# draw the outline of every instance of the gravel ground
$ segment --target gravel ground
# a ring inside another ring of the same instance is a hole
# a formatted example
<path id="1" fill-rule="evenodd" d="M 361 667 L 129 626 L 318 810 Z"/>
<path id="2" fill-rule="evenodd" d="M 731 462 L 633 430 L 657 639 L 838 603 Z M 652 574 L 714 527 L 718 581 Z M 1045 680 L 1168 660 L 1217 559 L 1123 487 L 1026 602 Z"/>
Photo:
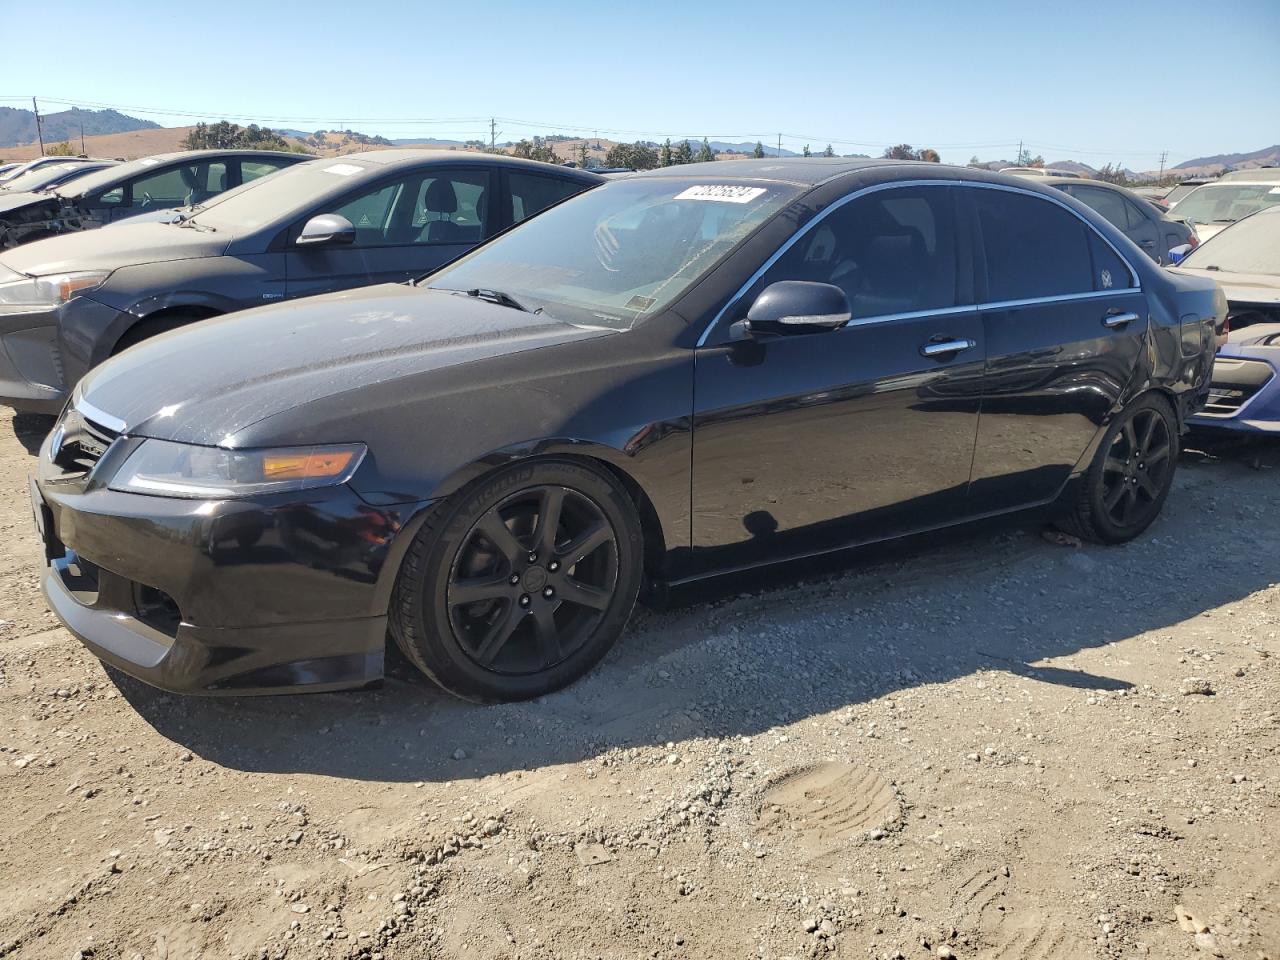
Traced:
<path id="1" fill-rule="evenodd" d="M 108 672 L 54 623 L 38 593 L 39 558 L 24 486 L 45 421 L 0 419 L 0 794 L 0 957 L 62 958 L 803 958 L 1280 958 L 1280 447 L 1185 455 L 1165 516 L 1138 542 L 1116 549 L 1050 544 L 1037 529 L 1003 528 L 911 544 L 798 580 L 792 572 L 690 598 L 669 612 L 639 614 L 616 651 L 586 680 L 559 694 L 521 705 L 481 708 L 448 699 L 401 664 L 378 692 L 238 700 L 193 700 L 167 696 Z"/>

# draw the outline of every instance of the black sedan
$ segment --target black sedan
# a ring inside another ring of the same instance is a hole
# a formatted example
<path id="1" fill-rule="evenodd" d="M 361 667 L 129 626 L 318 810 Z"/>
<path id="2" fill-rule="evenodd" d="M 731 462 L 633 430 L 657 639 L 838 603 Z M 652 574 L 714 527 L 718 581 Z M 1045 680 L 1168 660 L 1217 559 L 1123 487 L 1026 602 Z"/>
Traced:
<path id="1" fill-rule="evenodd" d="M 1203 403 L 1224 301 L 1212 281 L 1166 274 L 1095 212 L 1050 187 L 983 171 L 902 162 L 798 159 L 692 165 L 621 177 L 562 203 L 416 284 L 372 287 L 218 318 L 141 344 L 89 373 L 43 447 L 32 494 L 49 561 L 44 587 L 53 610 L 98 656 L 151 683 L 177 692 L 236 693 L 361 686 L 381 679 L 387 631 L 415 664 L 451 692 L 480 702 L 530 697 L 561 687 L 591 668 L 620 635 L 639 593 L 747 566 L 821 553 L 1022 509 L 1051 507 L 1068 529 L 1105 544 L 1131 540 L 1155 519 L 1170 489 L 1185 421 Z"/>

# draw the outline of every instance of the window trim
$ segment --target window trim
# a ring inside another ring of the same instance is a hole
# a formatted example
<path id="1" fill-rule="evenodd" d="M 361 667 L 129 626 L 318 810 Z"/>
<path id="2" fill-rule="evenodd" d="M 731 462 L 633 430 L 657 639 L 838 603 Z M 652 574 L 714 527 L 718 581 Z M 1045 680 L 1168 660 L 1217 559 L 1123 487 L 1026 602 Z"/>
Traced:
<path id="1" fill-rule="evenodd" d="M 1141 278 L 1130 261 L 1105 234 L 1078 211 L 1055 197 L 1022 187 L 978 181 L 950 180 L 896 180 L 860 188 L 833 201 L 789 237 L 739 288 L 716 314 L 696 341 L 695 348 L 705 347 L 711 333 L 732 307 L 736 306 L 747 292 L 789 249 L 829 215 L 855 199 L 881 191 L 924 186 L 937 187 L 989 189 L 1021 194 L 1057 205 L 1068 212 L 1101 238 L 1124 264 L 1130 275 L 1131 285 L 1127 287 L 1010 301 L 993 301 L 907 314 L 881 315 L 852 320 L 840 329 L 900 319 L 909 319 L 966 311 L 971 312 L 1117 295 L 1142 291 Z M 967 216 L 957 209 L 961 220 Z"/>

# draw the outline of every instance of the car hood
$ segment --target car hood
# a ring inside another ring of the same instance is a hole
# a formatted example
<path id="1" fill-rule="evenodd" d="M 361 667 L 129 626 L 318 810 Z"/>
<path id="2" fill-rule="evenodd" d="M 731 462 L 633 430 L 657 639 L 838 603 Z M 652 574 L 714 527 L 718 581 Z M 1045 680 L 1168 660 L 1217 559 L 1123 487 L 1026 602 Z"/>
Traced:
<path id="1" fill-rule="evenodd" d="M 124 222 L 109 230 L 84 230 L 49 238 L 38 243 L 22 245 L 4 253 L 0 262 L 9 269 L 33 276 L 40 276 L 76 270 L 109 269 L 130 265 L 217 256 L 224 251 L 230 239 L 228 234 L 204 232 L 163 223 L 133 223 Z"/>
<path id="2" fill-rule="evenodd" d="M 446 292 L 400 285 L 385 285 L 282 303 L 207 320 L 147 341 L 102 364 L 82 380 L 77 394 L 84 403 L 124 423 L 128 434 L 207 445 L 237 446 L 236 433 L 273 415 L 312 402 L 388 382 L 421 378 L 446 367 L 613 333 L 569 325 L 546 317 Z"/>
<path id="3" fill-rule="evenodd" d="M 56 203 L 56 198 L 49 195 L 23 191 L 16 192 L 0 191 L 0 215 L 20 209 L 45 200 L 52 200 Z"/>
<path id="4" fill-rule="evenodd" d="M 1232 225 L 1231 223 L 1210 223 L 1194 222 L 1193 228 L 1197 236 L 1202 243 L 1221 232 L 1228 227 Z"/>
<path id="5" fill-rule="evenodd" d="M 1221 286 L 1230 303 L 1273 304 L 1280 304 L 1280 276 L 1264 274 L 1235 273 L 1180 266 L 1172 272 L 1213 279 Z"/>

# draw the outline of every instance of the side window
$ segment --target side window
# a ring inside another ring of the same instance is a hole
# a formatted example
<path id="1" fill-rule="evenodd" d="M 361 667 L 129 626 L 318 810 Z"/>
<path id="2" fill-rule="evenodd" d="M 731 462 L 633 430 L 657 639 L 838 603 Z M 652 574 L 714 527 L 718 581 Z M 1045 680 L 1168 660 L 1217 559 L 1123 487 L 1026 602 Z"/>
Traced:
<path id="1" fill-rule="evenodd" d="M 342 204 L 327 212 L 339 214 L 347 219 L 356 227 L 356 246 L 377 246 L 390 244 L 389 234 L 392 224 L 392 213 L 407 185 L 402 181 L 395 181 L 364 192 L 348 199 Z"/>
<path id="2" fill-rule="evenodd" d="M 274 161 L 252 160 L 242 160 L 240 164 L 241 172 L 241 183 L 247 183 L 277 171 L 282 168 L 282 164 Z"/>
<path id="3" fill-rule="evenodd" d="M 969 189 L 980 227 L 986 263 L 987 292 L 984 300 L 992 302 L 1057 296 L 1094 291 L 1095 287 L 1089 244 L 1090 230 L 1081 219 L 1049 200 L 1001 189 Z"/>
<path id="4" fill-rule="evenodd" d="M 89 198 L 87 205 L 93 209 L 118 207 L 122 204 L 124 195 L 124 186 L 117 186 L 95 197 Z"/>
<path id="5" fill-rule="evenodd" d="M 1071 191 L 1072 195 L 1094 210 L 1120 230 L 1126 230 L 1137 224 L 1130 221 L 1125 199 L 1118 194 L 1108 190 L 1085 187 L 1076 187 Z"/>
<path id="6" fill-rule="evenodd" d="M 1129 228 L 1135 228 L 1147 226 L 1153 218 L 1148 216 L 1133 202 L 1125 197 L 1124 202 L 1128 217 Z"/>
<path id="7" fill-rule="evenodd" d="M 547 207 L 579 192 L 583 189 L 583 185 L 564 179 L 524 173 L 511 173 L 508 178 L 511 196 L 512 207 L 510 214 L 512 223 L 517 223 L 540 212 Z"/>
<path id="8" fill-rule="evenodd" d="M 845 204 L 800 238 L 768 271 L 757 289 L 782 279 L 824 282 L 841 287 L 848 297 L 854 319 L 947 308 L 957 305 L 957 260 L 954 204 L 949 188 L 914 187 L 872 193 Z"/>
<path id="9" fill-rule="evenodd" d="M 207 161 L 176 166 L 140 176 L 131 181 L 132 191 L 131 206 L 135 208 L 154 209 L 198 203 L 227 189 L 227 167 L 225 161 Z"/>
<path id="10" fill-rule="evenodd" d="M 420 243 L 477 244 L 483 239 L 489 189 L 489 173 L 481 171 L 444 171 L 425 177 L 418 182 L 408 242 Z"/>

